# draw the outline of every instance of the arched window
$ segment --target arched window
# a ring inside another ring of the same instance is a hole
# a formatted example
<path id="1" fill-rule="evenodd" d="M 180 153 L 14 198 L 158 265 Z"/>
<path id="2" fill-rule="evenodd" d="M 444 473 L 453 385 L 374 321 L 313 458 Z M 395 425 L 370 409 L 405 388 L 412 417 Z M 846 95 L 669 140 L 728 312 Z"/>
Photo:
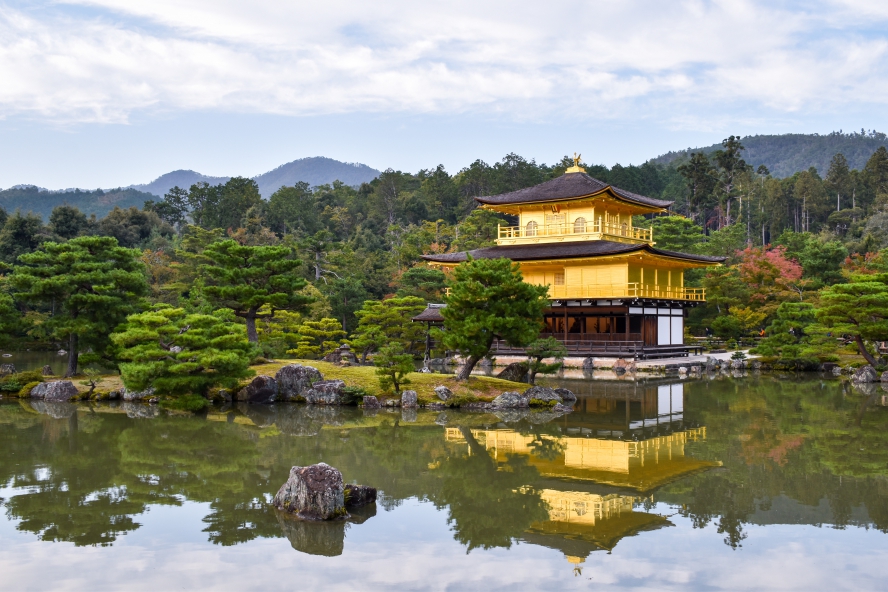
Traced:
<path id="1" fill-rule="evenodd" d="M 526 236 L 536 236 L 537 234 L 538 224 L 534 221 L 529 221 L 526 226 Z"/>
<path id="2" fill-rule="evenodd" d="M 586 233 L 586 220 L 584 217 L 580 217 L 575 220 L 574 225 L 574 233 Z"/>

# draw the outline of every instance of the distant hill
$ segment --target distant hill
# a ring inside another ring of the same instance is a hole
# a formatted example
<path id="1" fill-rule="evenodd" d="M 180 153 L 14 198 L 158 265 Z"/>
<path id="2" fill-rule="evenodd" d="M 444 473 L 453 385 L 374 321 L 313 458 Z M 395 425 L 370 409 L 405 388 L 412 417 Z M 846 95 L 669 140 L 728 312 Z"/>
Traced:
<path id="1" fill-rule="evenodd" d="M 177 170 L 165 174 L 149 183 L 108 190 L 88 190 L 72 189 L 60 191 L 51 191 L 31 185 L 19 185 L 0 191 L 0 206 L 10 213 L 18 209 L 40 214 L 46 222 L 54 206 L 65 204 L 75 206 L 88 215 L 93 213 L 100 219 L 116 206 L 124 208 L 135 206 L 141 209 L 145 201 L 161 199 L 175 185 L 185 189 L 200 181 L 215 185 L 227 182 L 232 177 L 217 177 L 207 176 L 191 170 Z M 304 181 L 311 186 L 330 184 L 337 180 L 351 186 L 356 186 L 374 179 L 381 173 L 365 164 L 341 162 L 327 157 L 309 157 L 290 162 L 252 178 L 257 182 L 262 196 L 267 199 L 282 186 L 291 186 Z"/>
<path id="2" fill-rule="evenodd" d="M 797 172 L 806 170 L 813 166 L 824 176 L 828 170 L 830 161 L 835 154 L 843 153 L 852 169 L 862 169 L 867 161 L 880 146 L 888 146 L 888 135 L 874 131 L 868 132 L 862 131 L 858 133 L 850 133 L 834 132 L 828 135 L 810 134 L 758 135 L 744 137 L 741 141 L 745 148 L 744 159 L 754 167 L 764 164 L 775 177 L 788 177 Z M 689 158 L 692 153 L 702 151 L 709 154 L 721 148 L 720 144 L 703 147 L 670 152 L 652 159 L 651 163 L 664 165 Z"/>
<path id="3" fill-rule="evenodd" d="M 81 190 L 51 191 L 33 186 L 17 186 L 0 192 L 0 206 L 11 214 L 18 209 L 24 213 L 31 212 L 41 215 L 44 221 L 48 221 L 50 213 L 56 206 L 64 204 L 75 206 L 88 215 L 95 214 L 97 218 L 103 217 L 116 206 L 123 208 L 134 206 L 141 209 L 146 200 L 157 200 L 155 195 L 131 188 L 121 188 L 109 190 Z"/>
<path id="4" fill-rule="evenodd" d="M 324 157 L 310 157 L 293 161 L 278 167 L 271 171 L 253 177 L 259 186 L 261 195 L 267 199 L 278 189 L 283 186 L 292 186 L 299 182 L 305 182 L 312 186 L 330 184 L 337 180 L 351 186 L 356 186 L 373 179 L 381 173 L 367 165 L 356 163 L 347 163 Z M 211 177 L 189 170 L 177 170 L 163 175 L 148 184 L 131 186 L 132 188 L 162 197 L 175 185 L 187 190 L 193 183 L 204 182 L 213 185 L 227 182 L 231 177 Z"/>
<path id="5" fill-rule="evenodd" d="M 178 170 L 162 175 L 150 183 L 141 185 L 132 185 L 131 188 L 148 193 L 158 197 L 162 197 L 172 188 L 176 186 L 187 189 L 192 185 L 201 182 L 205 182 L 211 185 L 215 185 L 227 182 L 231 177 L 214 177 L 203 175 L 194 171 L 188 170 Z"/>
<path id="6" fill-rule="evenodd" d="M 267 198 L 282 186 L 291 186 L 299 182 L 305 182 L 312 186 L 330 184 L 337 180 L 349 186 L 356 186 L 372 180 L 378 176 L 381 172 L 366 165 L 358 163 L 346 163 L 323 157 L 311 157 L 297 160 L 280 166 L 273 170 L 252 178 L 258 183 L 260 191 L 263 197 Z"/>

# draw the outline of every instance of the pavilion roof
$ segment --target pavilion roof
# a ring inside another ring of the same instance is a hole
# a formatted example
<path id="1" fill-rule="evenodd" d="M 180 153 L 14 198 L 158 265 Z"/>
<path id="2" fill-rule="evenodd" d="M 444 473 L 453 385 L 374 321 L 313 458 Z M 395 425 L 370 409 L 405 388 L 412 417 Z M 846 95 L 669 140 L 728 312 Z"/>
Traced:
<path id="1" fill-rule="evenodd" d="M 667 208 L 672 205 L 672 201 L 660 200 L 633 193 L 608 184 L 594 178 L 583 172 L 567 173 L 538 185 L 498 195 L 475 197 L 475 200 L 482 204 L 491 206 L 542 203 L 575 199 L 589 196 L 600 193 L 609 188 L 619 198 L 628 202 L 648 207 L 659 208 Z"/>
<path id="2" fill-rule="evenodd" d="M 493 246 L 465 252 L 425 255 L 421 258 L 432 262 L 456 264 L 467 260 L 468 254 L 474 259 L 486 259 L 505 258 L 515 261 L 525 261 L 580 258 L 611 256 L 643 251 L 651 254 L 703 263 L 722 263 L 726 257 L 719 257 L 681 253 L 657 249 L 646 243 L 632 244 L 603 240 L 579 241 Z"/>
<path id="3" fill-rule="evenodd" d="M 443 322 L 444 319 L 440 312 L 444 305 L 433 305 L 429 304 L 425 310 L 418 315 L 412 318 L 413 321 L 422 322 Z"/>

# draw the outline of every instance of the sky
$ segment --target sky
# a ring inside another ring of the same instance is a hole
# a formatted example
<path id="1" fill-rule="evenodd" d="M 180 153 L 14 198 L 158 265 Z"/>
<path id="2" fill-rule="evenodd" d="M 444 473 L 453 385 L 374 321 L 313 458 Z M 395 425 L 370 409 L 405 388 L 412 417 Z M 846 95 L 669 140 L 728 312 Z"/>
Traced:
<path id="1" fill-rule="evenodd" d="M 147 182 L 174 169 L 190 169 L 214 176 L 256 175 L 298 158 L 320 156 L 413 172 L 443 164 L 452 174 L 479 158 L 491 163 L 511 152 L 548 164 L 576 151 L 589 163 L 636 165 L 667 151 L 716 143 L 731 134 L 828 133 L 835 130 L 888 129 L 888 3 L 883 0 L 698 0 L 498 1 L 438 0 L 434 3 L 409 1 L 134 0 L 0 0 L 0 188 L 25 183 L 53 189 L 111 187 Z"/>

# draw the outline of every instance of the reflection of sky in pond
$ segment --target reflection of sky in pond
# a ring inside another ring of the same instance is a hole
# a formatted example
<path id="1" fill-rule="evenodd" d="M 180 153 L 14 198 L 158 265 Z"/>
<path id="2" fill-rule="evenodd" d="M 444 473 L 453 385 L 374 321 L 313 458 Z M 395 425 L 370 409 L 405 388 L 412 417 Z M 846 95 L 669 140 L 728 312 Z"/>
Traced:
<path id="1" fill-rule="evenodd" d="M 76 412 L 53 415 L 25 401 L 0 404 L 0 491 L 5 519 L 0 519 L 2 588 L 119 589 L 286 589 L 327 588 L 484 589 L 695 588 L 742 589 L 877 589 L 888 575 L 888 488 L 885 440 L 888 414 L 879 397 L 862 395 L 835 381 L 765 379 L 688 381 L 678 388 L 662 381 L 604 385 L 595 397 L 582 397 L 573 414 L 420 412 L 414 417 L 395 413 L 297 406 L 215 408 L 207 417 L 155 416 L 127 406 L 76 406 Z M 266 503 L 285 478 L 290 465 L 322 460 L 342 469 L 346 479 L 381 487 L 381 500 L 372 511 L 355 513 L 355 524 L 311 525 L 281 519 Z"/>
<path id="2" fill-rule="evenodd" d="M 5 590 L 50 586 L 55 589 L 286 589 L 343 588 L 357 584 L 363 589 L 401 588 L 406 589 L 588 589 L 596 584 L 610 587 L 752 589 L 878 589 L 888 576 L 883 533 L 857 528 L 840 530 L 801 526 L 751 527 L 744 549 L 736 552 L 721 544 L 714 526 L 694 531 L 684 519 L 672 517 L 677 526 L 621 541 L 619 552 L 592 554 L 577 573 L 560 552 L 534 545 L 518 544 L 509 549 L 475 550 L 468 554 L 453 539 L 444 516 L 429 503 L 410 500 L 390 512 L 384 512 L 357 528 L 349 528 L 344 554 L 334 558 L 295 553 L 285 539 L 258 539 L 244 545 L 225 547 L 208 545 L 201 531 L 207 506 L 190 502 L 181 507 L 154 507 L 140 519 L 145 525 L 108 548 L 39 543 L 16 532 L 11 522 L 0 523 L 4 551 L 0 559 Z M 37 573 L 43 585 L 34 586 Z M 666 506 L 655 510 L 669 513 Z"/>

